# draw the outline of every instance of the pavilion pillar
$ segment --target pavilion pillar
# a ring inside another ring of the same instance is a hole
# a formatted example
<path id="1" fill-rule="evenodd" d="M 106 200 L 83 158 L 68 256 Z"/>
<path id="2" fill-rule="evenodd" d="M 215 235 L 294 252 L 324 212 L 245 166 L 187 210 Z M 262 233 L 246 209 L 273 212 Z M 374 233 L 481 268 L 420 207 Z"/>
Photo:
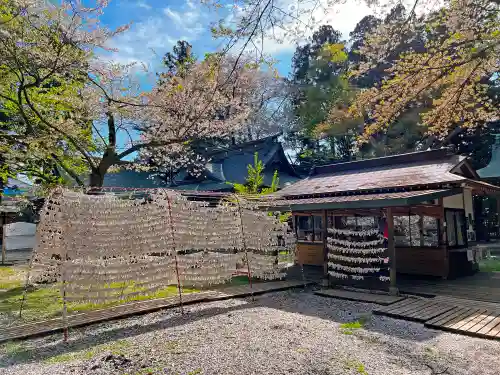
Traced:
<path id="1" fill-rule="evenodd" d="M 327 210 L 323 210 L 322 213 L 322 221 L 323 243 L 323 286 L 329 286 L 328 263 L 328 256 L 327 239 L 328 235 L 327 231 L 328 229 L 327 214 Z"/>
<path id="2" fill-rule="evenodd" d="M 500 196 L 498 195 L 495 196 L 496 204 L 496 210 L 497 218 L 496 216 L 497 225 L 496 236 L 498 237 L 500 234 Z M 488 231 L 488 239 L 489 237 L 489 229 Z"/>
<path id="3" fill-rule="evenodd" d="M 398 295 L 399 293 L 396 282 L 396 254 L 394 236 L 394 221 L 392 208 L 388 207 L 386 210 L 386 216 L 388 231 L 388 252 L 390 263 L 389 261 L 390 267 L 390 282 L 389 293 L 392 295 Z"/>

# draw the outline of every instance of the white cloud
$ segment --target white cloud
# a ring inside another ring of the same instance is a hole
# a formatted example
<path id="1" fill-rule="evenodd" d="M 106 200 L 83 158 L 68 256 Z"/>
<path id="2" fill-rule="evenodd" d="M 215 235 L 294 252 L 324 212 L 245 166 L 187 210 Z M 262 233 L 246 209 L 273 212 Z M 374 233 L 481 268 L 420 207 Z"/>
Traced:
<path id="1" fill-rule="evenodd" d="M 180 24 L 182 23 L 182 19 L 180 13 L 173 10 L 168 7 L 163 9 L 163 12 L 176 23 Z"/>
<path id="2" fill-rule="evenodd" d="M 160 61 L 160 57 L 166 52 L 175 44 L 176 40 L 165 28 L 165 24 L 162 17 L 150 17 L 150 18 L 132 25 L 131 29 L 113 38 L 110 42 L 110 46 L 119 50 L 110 55 L 111 59 L 124 64 L 136 62 L 146 65 L 149 68 L 153 68 Z"/>
<path id="3" fill-rule="evenodd" d="M 323 8 L 318 9 L 312 13 L 299 18 L 303 23 L 313 27 L 303 32 L 300 39 L 293 37 L 284 37 L 285 31 L 276 27 L 273 33 L 276 37 L 267 37 L 264 41 L 264 52 L 268 54 L 277 54 L 293 52 L 298 44 L 302 43 L 321 25 L 330 25 L 336 30 L 340 31 L 344 39 L 348 39 L 350 33 L 361 19 L 366 16 L 374 12 L 363 2 L 352 1 L 348 1 L 343 4 L 339 4 L 328 7 L 326 13 Z M 295 25 L 302 26 L 298 20 L 287 24 L 287 28 Z M 281 43 L 275 39 L 282 39 Z M 267 32 L 270 34 L 271 30 Z"/>
<path id="4" fill-rule="evenodd" d="M 163 9 L 164 14 L 176 23 L 177 27 L 180 27 L 188 29 L 194 27 L 192 26 L 197 26 L 199 20 L 201 16 L 200 10 L 191 10 L 183 12 L 172 10 L 169 6 Z"/>
<path id="5" fill-rule="evenodd" d="M 317 7 L 314 12 L 301 12 L 301 8 L 297 8 L 297 0 L 277 0 L 277 6 L 293 15 L 295 19 L 289 18 L 285 21 L 285 28 L 294 29 L 296 26 L 304 28 L 304 24 L 309 25 L 313 29 L 303 30 L 300 34 L 301 38 L 293 37 L 285 37 L 285 30 L 275 27 L 266 31 L 267 36 L 264 40 L 264 53 L 275 55 L 293 52 L 298 44 L 304 43 L 320 25 L 330 25 L 336 30 L 340 31 L 344 40 L 349 40 L 349 34 L 360 20 L 366 16 L 372 14 L 378 16 L 382 16 L 389 11 L 394 3 L 390 0 L 381 0 L 378 7 L 369 7 L 366 0 L 347 0 L 344 2 L 339 0 L 337 4 L 331 5 L 327 4 L 332 2 L 328 0 L 320 0 L 324 7 Z M 423 7 L 416 9 L 418 15 L 429 11 L 429 6 Z M 413 4 L 414 0 L 402 0 L 409 10 Z M 233 21 L 241 16 L 241 10 L 239 14 L 230 16 L 227 20 Z M 433 0 L 431 9 L 435 9 L 437 4 L 442 3 L 442 0 Z M 310 3 L 306 3 L 306 7 L 310 8 Z M 258 48 L 260 49 L 261 45 L 259 40 Z M 277 41 L 281 38 L 281 42 Z"/>
<path id="6" fill-rule="evenodd" d="M 145 10 L 150 10 L 153 8 L 147 3 L 145 3 L 147 2 L 143 0 L 139 0 L 135 5 L 140 8 L 147 9 Z"/>
<path id="7" fill-rule="evenodd" d="M 173 47 L 178 40 L 187 40 L 194 43 L 202 34 L 204 30 L 208 30 L 208 18 L 197 9 L 192 2 L 188 1 L 186 6 L 180 10 L 167 7 L 143 20 L 133 24 L 129 30 L 122 34 L 115 37 L 110 43 L 111 47 L 118 49 L 118 52 L 111 54 L 111 58 L 116 61 L 125 64 L 133 62 L 137 62 L 145 65 L 150 69 L 154 70 L 157 68 L 162 56 Z M 140 0 L 136 5 L 145 9 L 148 5 L 144 0 Z M 146 15 L 151 13 L 147 12 Z"/>

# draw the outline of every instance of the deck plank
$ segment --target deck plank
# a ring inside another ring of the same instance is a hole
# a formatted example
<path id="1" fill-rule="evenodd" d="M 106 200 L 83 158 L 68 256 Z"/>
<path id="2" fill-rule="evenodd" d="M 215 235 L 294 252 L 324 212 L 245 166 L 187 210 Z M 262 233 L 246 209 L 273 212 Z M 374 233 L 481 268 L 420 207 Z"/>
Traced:
<path id="1" fill-rule="evenodd" d="M 500 323 L 500 316 L 498 316 L 492 320 L 486 325 L 480 329 L 477 333 L 482 335 L 486 335 L 496 326 Z"/>
<path id="2" fill-rule="evenodd" d="M 487 316 L 487 317 L 478 323 L 474 326 L 469 329 L 468 331 L 472 333 L 475 333 L 479 331 L 497 317 L 500 316 L 500 314 L 494 313 Z"/>
<path id="3" fill-rule="evenodd" d="M 449 311 L 449 313 L 438 316 L 435 318 L 431 320 L 426 322 L 425 325 L 428 326 L 438 327 L 452 320 L 466 312 L 468 312 L 473 309 L 472 308 L 462 307 L 458 307 L 458 306 L 453 310 Z"/>
<path id="4" fill-rule="evenodd" d="M 454 306 L 443 304 L 439 304 L 438 307 L 423 314 L 422 313 L 421 319 L 425 321 L 444 314 L 445 313 L 455 308 L 454 307 Z"/>
<path id="5" fill-rule="evenodd" d="M 391 310 L 385 311 L 388 313 L 395 315 L 401 315 L 407 311 L 413 310 L 413 309 L 422 307 L 423 306 L 427 303 L 429 303 L 425 300 L 416 300 L 418 301 L 413 301 L 408 303 L 407 305 L 403 305 L 400 307 Z"/>
<path id="6" fill-rule="evenodd" d="M 421 316 L 429 311 L 430 311 L 439 307 L 439 303 L 432 301 L 425 305 L 421 308 L 412 310 L 405 313 L 406 316 L 412 318 L 418 318 L 419 320 L 423 317 Z"/>
<path id="7" fill-rule="evenodd" d="M 460 330 L 467 331 L 461 328 L 465 326 L 468 324 L 468 323 L 475 319 L 486 311 L 487 310 L 481 309 L 476 309 L 475 311 L 470 314 L 459 321 L 454 323 L 453 325 L 449 325 L 449 324 L 445 325 L 445 327 L 455 330 Z"/>
<path id="8" fill-rule="evenodd" d="M 488 336 L 495 337 L 499 335 L 500 333 L 500 322 L 497 322 L 499 323 L 486 334 Z"/>
<path id="9" fill-rule="evenodd" d="M 462 313 L 457 315 L 457 316 L 450 320 L 445 323 L 441 324 L 442 327 L 447 328 L 451 328 L 452 326 L 465 320 L 477 311 L 479 310 L 475 308 L 467 308 L 467 309 L 462 312 Z"/>
<path id="10" fill-rule="evenodd" d="M 404 299 L 400 301 L 390 305 L 382 306 L 376 308 L 376 311 L 381 312 L 382 312 L 390 310 L 401 307 L 406 305 L 412 301 L 416 300 L 412 298 L 407 298 L 409 299 Z"/>
<path id="11" fill-rule="evenodd" d="M 461 327 L 460 326 L 460 330 L 467 331 L 472 333 L 475 331 L 471 331 L 472 328 L 479 324 L 490 316 L 490 312 L 488 311 L 484 311 L 483 313 L 479 314 L 473 319 Z"/>

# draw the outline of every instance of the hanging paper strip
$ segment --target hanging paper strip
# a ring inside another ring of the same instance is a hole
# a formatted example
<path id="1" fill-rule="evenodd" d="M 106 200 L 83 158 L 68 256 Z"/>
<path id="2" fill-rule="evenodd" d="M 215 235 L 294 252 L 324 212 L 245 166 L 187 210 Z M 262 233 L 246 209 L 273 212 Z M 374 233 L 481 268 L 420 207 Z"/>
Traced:
<path id="1" fill-rule="evenodd" d="M 286 223 L 281 223 L 277 218 L 257 209 L 257 205 L 249 202 L 239 205 L 241 198 L 231 197 L 214 204 L 197 201 L 189 201 L 177 193 L 161 189 L 153 191 L 145 197 L 134 199 L 124 199 L 111 194 L 99 195 L 89 195 L 58 189 L 48 197 L 41 214 L 29 283 L 63 283 L 65 288 L 64 293 L 66 301 L 100 303 L 114 301 L 130 301 L 143 294 L 154 294 L 177 283 L 177 277 L 183 286 L 203 287 L 228 282 L 237 270 L 237 265 L 243 261 L 249 264 L 252 276 L 267 279 L 284 278 L 288 265 L 280 260 L 280 254 L 293 252 L 295 245 L 295 237 Z"/>
<path id="2" fill-rule="evenodd" d="M 384 244 L 385 241 L 378 228 L 366 229 L 366 225 L 365 228 L 351 229 L 343 229 L 329 228 L 327 240 L 328 262 L 329 276 L 340 279 L 349 279 L 357 281 L 362 281 L 368 278 L 376 278 L 381 281 L 387 281 L 388 275 L 387 267 L 388 259 L 385 255 L 387 250 Z M 356 224 L 357 220 L 351 220 Z M 372 219 L 372 225 L 376 222 Z"/>

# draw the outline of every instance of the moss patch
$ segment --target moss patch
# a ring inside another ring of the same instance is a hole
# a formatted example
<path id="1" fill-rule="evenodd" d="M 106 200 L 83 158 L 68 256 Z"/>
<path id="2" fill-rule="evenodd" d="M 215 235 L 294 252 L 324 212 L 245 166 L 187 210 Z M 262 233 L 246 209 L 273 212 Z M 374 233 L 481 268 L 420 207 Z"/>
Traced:
<path id="1" fill-rule="evenodd" d="M 360 375 L 368 375 L 368 372 L 367 372 L 363 363 L 356 359 L 348 359 L 343 362 L 343 365 L 344 369 L 349 371 L 354 372 Z"/>
<path id="2" fill-rule="evenodd" d="M 66 353 L 51 357 L 45 360 L 44 359 L 44 363 L 49 364 L 63 363 L 72 361 L 81 360 L 88 360 L 101 353 L 106 352 L 110 352 L 116 355 L 124 354 L 125 349 L 131 346 L 130 342 L 124 340 L 120 340 L 114 342 L 95 346 L 87 350 L 79 351 L 70 353 Z"/>
<path id="3" fill-rule="evenodd" d="M 350 322 L 341 324 L 340 327 L 341 333 L 348 335 L 351 335 L 355 332 L 353 331 L 362 328 L 363 328 L 363 324 L 359 321 L 353 321 L 355 322 Z"/>

